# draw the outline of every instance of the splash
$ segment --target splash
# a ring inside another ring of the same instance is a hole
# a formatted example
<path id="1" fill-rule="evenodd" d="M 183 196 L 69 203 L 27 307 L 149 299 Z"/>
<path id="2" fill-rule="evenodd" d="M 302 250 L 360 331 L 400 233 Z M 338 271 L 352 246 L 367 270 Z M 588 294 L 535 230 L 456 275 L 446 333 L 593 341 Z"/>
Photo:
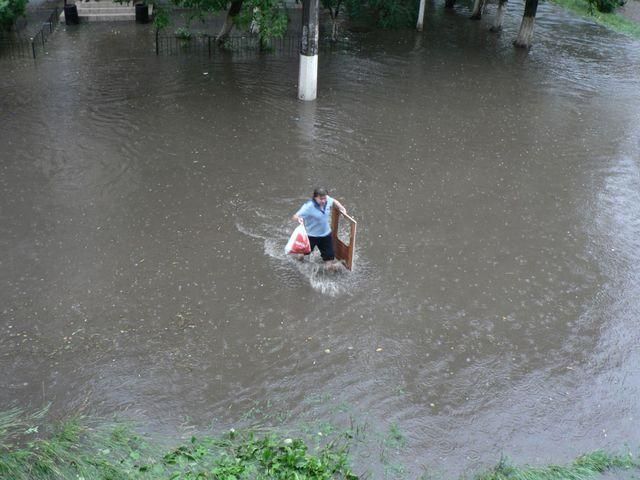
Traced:
<path id="1" fill-rule="evenodd" d="M 263 242 L 265 255 L 273 259 L 276 265 L 275 269 L 280 275 L 286 285 L 293 285 L 299 283 L 301 277 L 305 279 L 314 290 L 324 295 L 334 297 L 352 293 L 356 290 L 362 276 L 359 272 L 351 272 L 339 263 L 333 268 L 326 265 L 322 260 L 317 250 L 300 262 L 295 256 L 286 254 L 284 250 L 291 228 L 282 226 L 276 228 L 271 224 L 264 224 L 250 229 L 237 220 L 235 224 L 238 231 L 252 238 Z M 359 261 L 356 255 L 356 261 Z"/>

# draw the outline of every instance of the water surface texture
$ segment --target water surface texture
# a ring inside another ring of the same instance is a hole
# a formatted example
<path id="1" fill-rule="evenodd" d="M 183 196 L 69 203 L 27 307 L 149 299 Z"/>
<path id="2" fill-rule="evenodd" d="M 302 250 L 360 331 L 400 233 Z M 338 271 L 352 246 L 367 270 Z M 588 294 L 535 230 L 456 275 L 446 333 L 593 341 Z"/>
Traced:
<path id="1" fill-rule="evenodd" d="M 307 104 L 295 100 L 298 59 L 278 56 L 155 56 L 149 26 L 93 24 L 59 29 L 37 61 L 3 63 L 0 78 L 0 406 L 36 407 L 52 401 L 54 411 L 67 412 L 86 406 L 102 415 L 123 411 L 156 431 L 171 431 L 184 424 L 229 429 L 251 412 L 284 412 L 292 430 L 310 417 L 347 428 L 350 421 L 363 422 L 369 433 L 358 471 L 372 470 L 373 478 L 419 475 L 425 467 L 456 474 L 496 463 L 502 451 L 521 462 L 565 461 L 595 448 L 616 449 L 639 443 L 640 345 L 640 51 L 638 44 L 544 4 L 540 10 L 534 48 L 528 53 L 512 49 L 522 5 L 512 5 L 502 36 L 488 33 L 493 5 L 482 22 L 469 22 L 467 6 L 450 13 L 432 4 L 424 32 L 367 33 L 352 38 L 352 46 L 320 57 L 319 101 Z M 316 261 L 300 265 L 286 257 L 282 250 L 294 225 L 289 219 L 316 185 L 325 185 L 359 222 L 356 269 L 352 275 L 328 275 Z M 405 440 L 389 446 L 383 435 L 397 428 Z"/>

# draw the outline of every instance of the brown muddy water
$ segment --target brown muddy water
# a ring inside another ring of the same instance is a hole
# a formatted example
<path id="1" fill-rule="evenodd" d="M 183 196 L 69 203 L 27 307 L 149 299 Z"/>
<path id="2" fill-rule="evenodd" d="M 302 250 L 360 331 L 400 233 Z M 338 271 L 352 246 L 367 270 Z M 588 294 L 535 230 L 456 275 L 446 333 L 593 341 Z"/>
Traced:
<path id="1" fill-rule="evenodd" d="M 496 463 L 502 451 L 521 462 L 565 461 L 594 448 L 618 449 L 640 443 L 640 333 L 640 57 L 638 44 L 543 4 L 531 53 L 512 49 L 522 5 L 513 5 L 502 36 L 488 33 L 493 7 L 482 22 L 470 22 L 466 5 L 449 14 L 432 4 L 425 32 L 368 33 L 352 38 L 351 47 L 320 57 L 319 100 L 309 105 L 296 101 L 297 58 L 272 56 L 154 56 L 151 27 L 119 24 L 61 27 L 48 45 L 48 55 L 21 63 L 3 63 L 0 78 L 0 313 L 0 406 L 36 407 L 51 401 L 54 412 L 67 413 L 83 407 L 101 415 L 122 412 L 156 432 L 282 423 L 295 432 L 348 428 L 352 420 L 366 433 L 356 446 L 357 470 L 376 478 L 417 477 L 426 469 L 456 475 Z M 356 272 L 329 276 L 314 262 L 301 266 L 285 257 L 282 249 L 293 226 L 289 219 L 315 185 L 326 185 L 360 222 Z"/>

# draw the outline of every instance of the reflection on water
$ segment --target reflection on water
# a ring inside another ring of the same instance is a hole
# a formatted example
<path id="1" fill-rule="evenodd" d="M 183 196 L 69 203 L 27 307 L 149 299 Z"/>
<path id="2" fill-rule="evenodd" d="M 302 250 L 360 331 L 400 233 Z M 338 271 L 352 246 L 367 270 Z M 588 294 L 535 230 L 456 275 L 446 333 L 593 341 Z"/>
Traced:
<path id="1" fill-rule="evenodd" d="M 310 105 L 296 101 L 297 60 L 267 56 L 252 58 L 155 57 L 152 31 L 140 25 L 86 25 L 57 32 L 48 56 L 29 64 L 12 64 L 0 81 L 1 143 L 0 207 L 1 282 L 0 362 L 3 372 L 0 405 L 53 403 L 57 410 L 71 410 L 87 402 L 101 413 L 125 410 L 154 429 L 170 431 L 187 418 L 195 425 L 232 426 L 254 405 L 278 405 L 292 428 L 308 416 L 343 426 L 360 419 L 374 432 L 385 432 L 395 423 L 408 441 L 392 455 L 412 476 L 431 466 L 455 473 L 495 462 L 503 449 L 517 460 L 565 460 L 587 450 L 639 441 L 632 419 L 639 417 L 636 320 L 639 312 L 640 102 L 638 45 L 543 4 L 536 29 L 536 45 L 528 56 L 511 48 L 521 6 L 513 6 L 502 36 L 489 34 L 485 22 L 469 22 L 464 5 L 451 14 L 436 5 L 421 36 L 407 31 L 354 36 L 352 49 L 320 58 L 319 101 Z M 293 213 L 315 185 L 326 185 L 358 221 L 356 271 L 328 274 L 317 258 L 301 264 L 283 254 Z M 358 459 L 378 479 L 390 466 L 376 451 L 380 439 L 371 432 Z"/>

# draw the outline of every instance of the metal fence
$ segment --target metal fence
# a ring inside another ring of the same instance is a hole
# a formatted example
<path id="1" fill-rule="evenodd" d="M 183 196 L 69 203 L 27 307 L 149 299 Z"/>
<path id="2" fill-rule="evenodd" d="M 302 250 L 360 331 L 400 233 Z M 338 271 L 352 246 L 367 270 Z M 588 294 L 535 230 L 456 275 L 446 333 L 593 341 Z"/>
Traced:
<path id="1" fill-rule="evenodd" d="M 300 35 L 290 35 L 279 38 L 274 38 L 261 44 L 258 36 L 249 35 L 241 36 L 230 36 L 219 44 L 216 35 L 201 34 L 188 37 L 176 35 L 162 35 L 156 34 L 156 54 L 161 55 L 201 55 L 210 57 L 223 54 L 243 55 L 272 54 L 282 56 L 294 56 L 299 53 Z"/>
<path id="2" fill-rule="evenodd" d="M 14 59 L 27 57 L 33 55 L 33 50 L 30 39 L 22 38 L 10 39 L 0 38 L 0 57 L 4 57 Z"/>
<path id="3" fill-rule="evenodd" d="M 58 24 L 60 13 L 58 7 L 55 7 L 44 22 L 42 22 L 41 27 L 33 36 L 29 38 L 17 36 L 10 38 L 4 38 L 0 37 L 0 57 L 18 58 L 22 58 L 31 56 L 35 59 L 38 54 L 44 52 L 46 43 Z"/>
<path id="4" fill-rule="evenodd" d="M 33 57 L 36 58 L 36 53 L 40 46 L 42 47 L 42 52 L 44 52 L 46 43 L 49 37 L 54 31 L 59 22 L 60 14 L 58 7 L 55 7 L 45 22 L 43 22 L 42 27 L 36 35 L 32 39 L 32 49 Z"/>

